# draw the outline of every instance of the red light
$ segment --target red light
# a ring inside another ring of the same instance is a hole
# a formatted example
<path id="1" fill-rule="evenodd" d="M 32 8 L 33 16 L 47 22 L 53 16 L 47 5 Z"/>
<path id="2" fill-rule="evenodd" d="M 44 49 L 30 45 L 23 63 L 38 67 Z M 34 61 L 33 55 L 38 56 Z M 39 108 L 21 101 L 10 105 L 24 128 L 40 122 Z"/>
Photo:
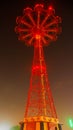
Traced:
<path id="1" fill-rule="evenodd" d="M 37 66 L 33 66 L 32 68 L 32 72 L 33 71 L 41 70 L 41 68 L 44 72 L 46 68 L 44 67 L 46 66 L 35 65 Z"/>
<path id="2" fill-rule="evenodd" d="M 50 5 L 48 9 L 50 10 L 53 10 L 53 7 L 51 6 Z"/>
<path id="3" fill-rule="evenodd" d="M 44 6 L 41 4 L 36 4 L 34 9 L 37 11 L 43 12 L 42 11 Z"/>

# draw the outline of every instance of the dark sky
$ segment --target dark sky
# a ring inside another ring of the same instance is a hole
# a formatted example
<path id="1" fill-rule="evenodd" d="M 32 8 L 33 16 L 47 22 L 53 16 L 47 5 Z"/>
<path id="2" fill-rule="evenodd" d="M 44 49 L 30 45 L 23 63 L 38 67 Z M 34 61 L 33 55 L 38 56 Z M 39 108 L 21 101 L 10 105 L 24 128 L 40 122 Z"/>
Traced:
<path id="1" fill-rule="evenodd" d="M 60 122 L 64 124 L 63 126 L 63 130 L 69 130 L 68 124 L 67 121 L 69 117 L 73 117 L 73 5 L 70 0 L 68 2 L 65 0 L 31 0 L 33 1 L 28 0 L 24 1 L 26 0 L 21 0 L 6 1 L 2 0 L 0 4 L 0 122 L 5 121 L 7 121 L 11 123 L 11 125 L 16 125 L 19 121 L 23 120 L 24 115 L 25 105 L 30 78 L 31 68 L 33 57 L 33 47 L 29 47 L 25 46 L 22 42 L 18 41 L 16 33 L 14 32 L 14 28 L 16 25 L 16 17 L 20 15 L 22 15 L 23 8 L 28 6 L 33 7 L 35 3 L 43 2 L 46 8 L 50 1 L 50 4 L 52 1 L 56 11 L 56 15 L 58 15 L 62 17 L 62 33 L 59 37 L 57 41 L 55 43 L 51 43 L 48 47 L 44 47 L 45 59 L 47 67 L 48 76 L 50 81 L 52 91 L 54 99 L 57 112 Z"/>

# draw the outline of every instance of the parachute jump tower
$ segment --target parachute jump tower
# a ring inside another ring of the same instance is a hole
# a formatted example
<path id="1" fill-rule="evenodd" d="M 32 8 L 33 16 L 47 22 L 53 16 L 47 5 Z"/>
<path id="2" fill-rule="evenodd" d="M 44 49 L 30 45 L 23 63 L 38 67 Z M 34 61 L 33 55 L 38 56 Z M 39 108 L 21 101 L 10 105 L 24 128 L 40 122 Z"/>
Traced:
<path id="1" fill-rule="evenodd" d="M 61 28 L 60 26 L 61 22 L 61 18 L 59 16 L 55 16 L 55 9 L 51 6 L 49 6 L 46 10 L 42 4 L 36 4 L 34 8 L 33 9 L 29 7 L 28 7 L 23 10 L 23 14 L 22 16 L 18 16 L 16 19 L 17 26 L 15 27 L 15 31 L 18 35 L 18 40 L 20 40 L 24 42 L 27 46 L 34 46 L 34 54 L 32 68 L 31 73 L 30 84 L 27 101 L 24 118 L 23 122 L 19 123 L 21 124 L 21 130 L 59 130 L 61 129 L 57 115 L 53 99 L 51 91 L 47 73 L 46 67 L 43 50 L 43 46 L 47 46 L 48 45 L 52 42 L 56 41 L 58 36 L 61 32 Z"/>

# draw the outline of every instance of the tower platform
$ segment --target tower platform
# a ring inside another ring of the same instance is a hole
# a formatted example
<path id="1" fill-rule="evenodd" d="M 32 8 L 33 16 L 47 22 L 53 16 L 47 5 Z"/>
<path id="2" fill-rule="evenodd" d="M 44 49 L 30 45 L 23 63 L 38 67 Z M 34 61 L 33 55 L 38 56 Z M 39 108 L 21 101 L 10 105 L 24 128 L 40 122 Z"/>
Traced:
<path id="1" fill-rule="evenodd" d="M 24 118 L 24 121 L 20 122 L 21 129 L 19 130 L 61 130 L 61 124 L 60 126 L 59 122 L 57 118 L 53 118 L 41 116 L 36 116 L 38 117 L 32 117 Z"/>

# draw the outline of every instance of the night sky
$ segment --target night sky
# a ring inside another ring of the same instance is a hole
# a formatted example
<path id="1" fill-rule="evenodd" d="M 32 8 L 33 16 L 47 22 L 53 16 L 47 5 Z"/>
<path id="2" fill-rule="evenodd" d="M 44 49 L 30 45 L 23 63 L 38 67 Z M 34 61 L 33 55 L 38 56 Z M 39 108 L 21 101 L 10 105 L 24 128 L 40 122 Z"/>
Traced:
<path id="1" fill-rule="evenodd" d="M 70 0 L 68 2 L 65 0 L 26 0 L 28 2 L 25 2 L 25 0 L 19 0 L 6 1 L 2 0 L 0 4 L 0 122 L 8 122 L 12 125 L 10 126 L 16 125 L 22 120 L 23 120 L 25 108 L 26 98 L 27 100 L 27 93 L 28 91 L 31 72 L 31 69 L 33 57 L 33 47 L 29 47 L 25 46 L 25 44 L 19 41 L 18 41 L 16 33 L 15 34 L 14 29 L 16 25 L 16 17 L 20 15 L 22 15 L 23 8 L 27 7 L 28 6 L 33 7 L 35 3 L 43 2 L 46 8 L 48 4 L 52 2 L 53 6 L 54 6 L 56 11 L 56 15 L 58 15 L 62 17 L 62 32 L 57 41 L 52 43 L 48 46 L 44 47 L 44 51 L 45 59 L 47 67 L 48 78 L 50 81 L 50 83 L 52 91 L 56 109 L 60 122 L 63 124 L 63 130 L 70 130 L 67 121 L 70 117 L 73 119 L 73 5 Z"/>

